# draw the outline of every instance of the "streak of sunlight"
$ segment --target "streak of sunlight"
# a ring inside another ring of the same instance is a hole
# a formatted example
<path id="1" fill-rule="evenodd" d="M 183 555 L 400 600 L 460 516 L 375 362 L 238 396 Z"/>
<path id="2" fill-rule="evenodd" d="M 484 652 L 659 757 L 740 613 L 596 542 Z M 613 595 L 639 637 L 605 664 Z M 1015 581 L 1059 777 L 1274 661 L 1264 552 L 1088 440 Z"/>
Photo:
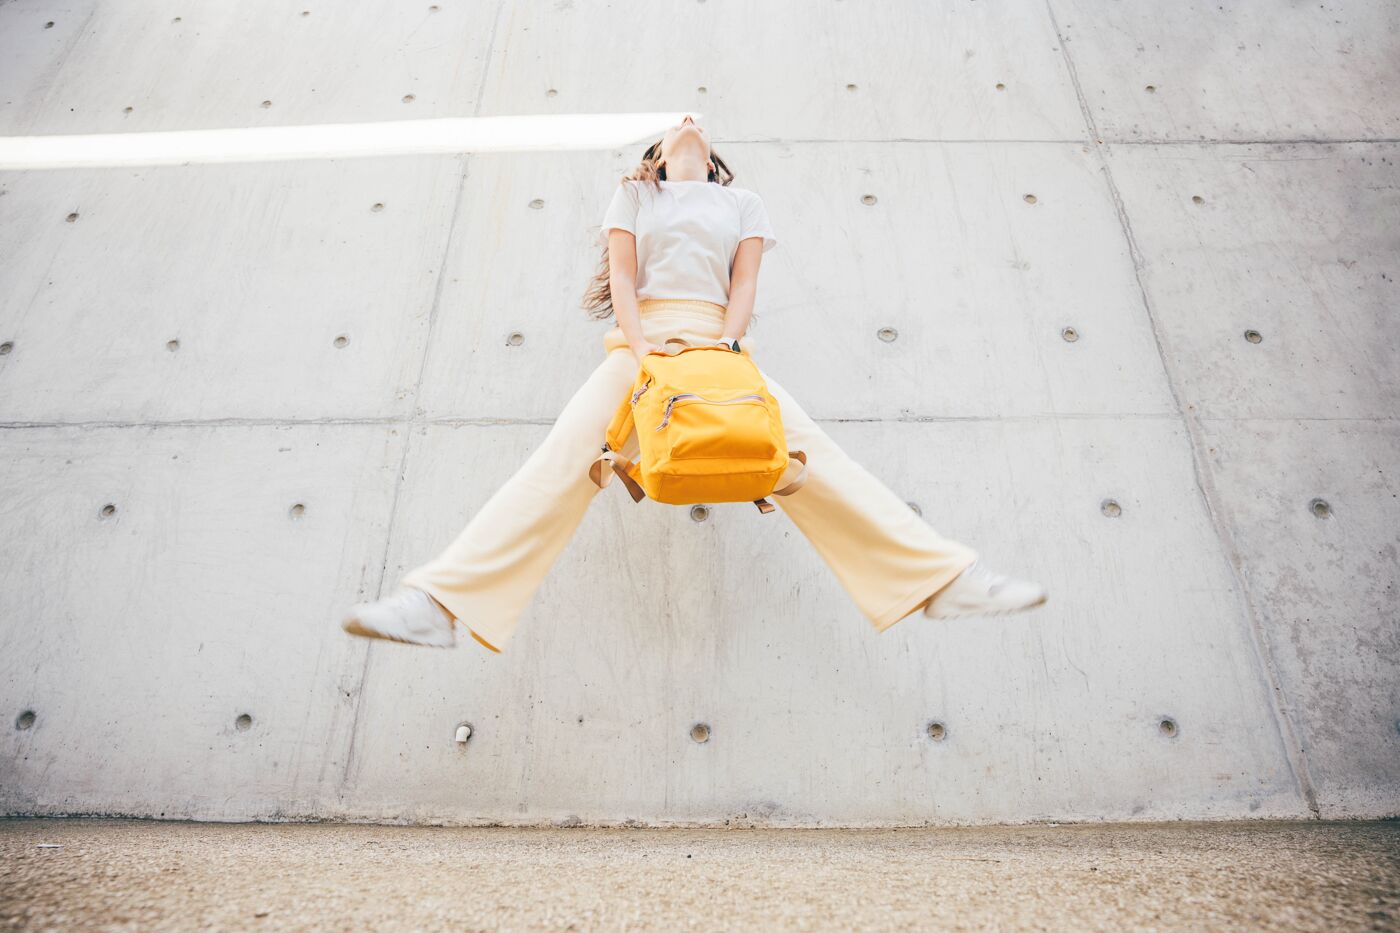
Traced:
<path id="1" fill-rule="evenodd" d="M 694 111 L 667 113 L 533 115 L 424 119 L 396 121 L 129 133 L 0 137 L 0 170 L 263 161 L 470 152 L 594 150 L 627 144 L 650 135 L 659 135 L 689 113 L 699 118 Z"/>

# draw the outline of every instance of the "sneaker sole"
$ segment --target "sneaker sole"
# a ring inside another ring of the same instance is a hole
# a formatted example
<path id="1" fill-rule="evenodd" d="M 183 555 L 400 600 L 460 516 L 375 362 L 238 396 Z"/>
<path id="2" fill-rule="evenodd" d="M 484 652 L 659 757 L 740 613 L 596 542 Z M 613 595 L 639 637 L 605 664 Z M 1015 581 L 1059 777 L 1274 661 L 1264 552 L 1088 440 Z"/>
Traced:
<path id="1" fill-rule="evenodd" d="M 367 628 L 362 625 L 357 617 L 351 616 L 342 621 L 341 627 L 345 632 L 357 636 L 425 647 L 444 648 L 455 647 L 455 640 L 444 643 L 418 641 L 400 638 Z"/>
<path id="2" fill-rule="evenodd" d="M 1037 600 L 1020 606 L 1003 609 L 938 613 L 932 614 L 925 613 L 925 618 L 938 619 L 963 618 L 981 616 L 1005 616 L 1029 610 L 1045 604 L 1048 599 L 1048 591 Z"/>

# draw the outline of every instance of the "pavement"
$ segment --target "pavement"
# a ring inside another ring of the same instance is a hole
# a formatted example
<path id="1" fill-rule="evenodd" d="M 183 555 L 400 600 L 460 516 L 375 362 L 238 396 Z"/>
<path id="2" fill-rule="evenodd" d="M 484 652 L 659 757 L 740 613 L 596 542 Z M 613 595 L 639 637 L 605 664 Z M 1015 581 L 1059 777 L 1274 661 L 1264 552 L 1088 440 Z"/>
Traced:
<path id="1" fill-rule="evenodd" d="M 0 929 L 39 930 L 908 930 L 1400 930 L 1400 822 L 1220 822 L 1048 824 L 1012 827 L 875 829 L 746 829 L 439 827 L 344 824 L 210 823 L 101 819 L 0 819 Z"/>

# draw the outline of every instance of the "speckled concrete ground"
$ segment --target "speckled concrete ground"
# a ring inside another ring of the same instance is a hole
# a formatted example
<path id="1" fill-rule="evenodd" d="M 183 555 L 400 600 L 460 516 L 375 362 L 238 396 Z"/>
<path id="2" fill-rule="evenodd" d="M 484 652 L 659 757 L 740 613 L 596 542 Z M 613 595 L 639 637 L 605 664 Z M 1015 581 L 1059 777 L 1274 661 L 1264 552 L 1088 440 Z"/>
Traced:
<path id="1" fill-rule="evenodd" d="M 869 830 L 432 828 L 325 824 L 230 824 L 48 819 L 0 821 L 0 921 L 6 929 L 484 929 L 1034 929 L 1038 930 L 1205 929 L 1335 930 L 1400 928 L 1400 822 L 1114 824 L 981 828 Z"/>

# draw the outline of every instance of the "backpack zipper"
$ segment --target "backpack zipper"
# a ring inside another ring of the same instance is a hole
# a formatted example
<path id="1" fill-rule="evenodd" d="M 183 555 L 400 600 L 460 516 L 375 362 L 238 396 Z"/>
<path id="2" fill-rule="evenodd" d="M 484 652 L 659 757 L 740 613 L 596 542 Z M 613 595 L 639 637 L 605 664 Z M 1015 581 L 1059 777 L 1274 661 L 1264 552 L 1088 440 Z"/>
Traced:
<path id="1" fill-rule="evenodd" d="M 672 408 L 677 400 L 687 398 L 696 398 L 712 404 L 727 404 L 751 400 L 764 401 L 764 396 L 756 394 L 746 395 L 724 400 L 709 399 L 695 393 L 681 393 L 668 398 L 661 421 L 654 430 L 659 431 L 666 427 L 670 419 Z"/>
<path id="2" fill-rule="evenodd" d="M 651 382 L 650 377 L 643 385 L 633 392 L 630 398 L 630 403 L 634 408 L 639 398 L 650 386 Z"/>

